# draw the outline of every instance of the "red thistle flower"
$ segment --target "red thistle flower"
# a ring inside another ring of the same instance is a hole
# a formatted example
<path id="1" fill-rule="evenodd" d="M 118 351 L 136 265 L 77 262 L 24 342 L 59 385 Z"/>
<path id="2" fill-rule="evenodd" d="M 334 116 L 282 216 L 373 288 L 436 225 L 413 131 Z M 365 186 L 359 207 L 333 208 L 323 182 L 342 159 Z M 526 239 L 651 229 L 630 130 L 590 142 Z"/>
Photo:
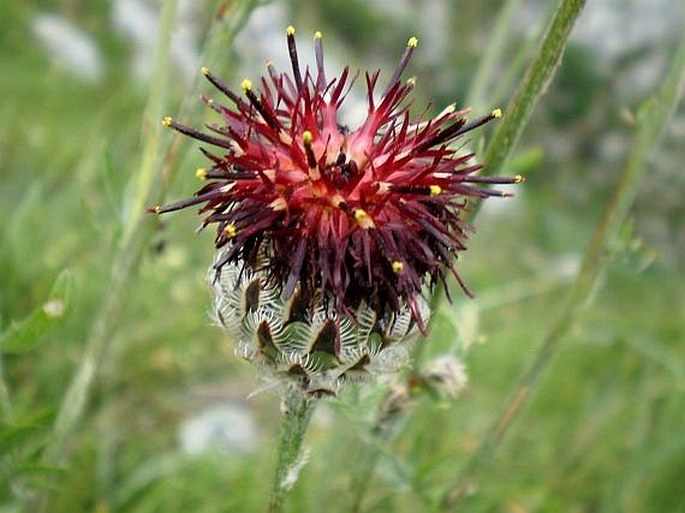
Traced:
<path id="1" fill-rule="evenodd" d="M 321 33 L 315 33 L 316 71 L 300 68 L 293 27 L 286 32 L 293 75 L 277 72 L 272 64 L 267 64 L 268 76 L 260 81 L 259 91 L 247 80 L 242 81 L 243 96 L 237 95 L 205 67 L 201 73 L 232 102 L 230 107 L 205 99 L 206 103 L 222 117 L 222 124 L 208 125 L 204 133 L 165 117 L 162 124 L 219 149 L 211 151 L 202 149 L 213 165 L 197 172 L 199 178 L 212 180 L 191 198 L 151 209 L 160 214 L 202 203 L 203 226 L 217 225 L 216 247 L 229 246 L 214 268 L 239 262 L 251 269 L 266 262 L 270 278 L 289 297 L 298 286 L 301 296 L 312 301 L 321 294 L 334 301 L 334 307 L 347 314 L 364 302 L 383 319 L 407 304 L 420 328 L 424 329 L 416 300 L 424 285 L 445 281 L 446 271 L 451 272 L 468 293 L 453 264 L 454 256 L 465 248 L 467 226 L 462 217 L 468 197 L 506 196 L 482 184 L 519 183 L 522 177 L 486 177 L 475 174 L 482 166 L 472 163 L 473 153 L 460 154 L 449 146 L 470 131 L 501 115 L 500 110 L 468 122 L 468 109 L 458 111 L 453 104 L 431 119 L 411 118 L 405 100 L 416 82 L 399 80 L 418 42 L 413 36 L 380 98 L 375 94 L 380 72 L 366 73 L 368 117 L 356 131 L 338 124 L 338 112 L 355 79 L 346 67 L 338 77 L 329 80 L 325 74 Z"/>

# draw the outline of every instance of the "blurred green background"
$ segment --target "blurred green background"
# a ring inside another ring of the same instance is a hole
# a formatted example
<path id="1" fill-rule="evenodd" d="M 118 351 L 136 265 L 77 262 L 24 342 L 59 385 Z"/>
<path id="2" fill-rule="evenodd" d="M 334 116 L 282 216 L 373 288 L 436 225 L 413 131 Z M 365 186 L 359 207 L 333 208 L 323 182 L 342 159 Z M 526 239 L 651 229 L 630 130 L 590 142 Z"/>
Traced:
<path id="1" fill-rule="evenodd" d="M 126 296 L 87 411 L 69 445 L 69 461 L 63 469 L 40 465 L 40 454 L 101 305 L 111 286 L 110 272 L 128 212 L 145 137 L 140 133 L 150 77 L 159 3 L 149 0 L 4 0 L 0 12 L 0 334 L 26 327 L 0 358 L 7 394 L 2 405 L 0 513 L 23 511 L 19 498 L 46 486 L 54 487 L 49 512 L 263 512 L 271 483 L 279 413 L 277 396 L 267 391 L 247 398 L 259 385 L 252 368 L 234 356 L 231 341 L 209 322 L 210 295 L 204 277 L 212 256 L 211 233 L 192 234 L 198 220 L 190 212 L 148 221 L 155 229 Z M 472 302 L 455 290 L 453 304 L 439 315 L 428 351 L 459 353 L 468 367 L 470 386 L 458 400 L 447 403 L 421 398 L 381 458 L 362 508 L 364 512 L 428 512 L 479 441 L 555 316 L 631 145 L 636 110 L 656 90 L 683 29 L 683 7 L 679 1 L 607 0 L 589 4 L 578 22 L 557 75 L 539 104 L 505 172 L 528 176 L 512 200 L 491 199 L 476 221 L 478 229 L 461 261 L 461 272 L 478 297 Z M 685 276 L 685 172 L 685 106 L 681 105 L 650 163 L 647 178 L 619 238 L 612 242 L 610 259 L 590 306 L 585 309 L 530 404 L 463 504 L 468 512 L 685 512 Z M 491 77 L 474 90 L 471 84 L 504 2 L 465 0 L 342 1 L 292 1 L 261 2 L 231 46 L 212 64 L 234 88 L 245 75 L 256 79 L 268 57 L 284 66 L 284 26 L 295 24 L 307 62 L 309 33 L 324 31 L 328 70 L 384 68 L 386 79 L 411 34 L 422 41 L 407 73 L 418 77 L 416 108 L 430 101 L 436 111 L 455 100 L 473 105 L 477 114 L 508 103 L 555 3 L 526 0 L 515 3 L 508 41 Z M 320 405 L 307 440 L 311 453 L 289 501 L 290 512 L 351 511 L 347 493 L 380 389 L 344 393 L 341 400 Z M 167 109 L 175 116 L 189 92 L 192 100 L 185 122 L 198 127 L 204 114 L 196 94 L 215 94 L 206 84 L 194 85 L 203 44 L 219 15 L 230 18 L 236 2 L 180 1 L 171 52 L 173 75 Z M 181 143 L 160 190 L 169 188 L 168 198 L 183 198 L 197 187 L 194 170 L 202 161 L 196 144 Z M 360 82 L 349 100 L 350 123 L 363 90 Z M 179 136 L 164 131 L 163 146 Z"/>

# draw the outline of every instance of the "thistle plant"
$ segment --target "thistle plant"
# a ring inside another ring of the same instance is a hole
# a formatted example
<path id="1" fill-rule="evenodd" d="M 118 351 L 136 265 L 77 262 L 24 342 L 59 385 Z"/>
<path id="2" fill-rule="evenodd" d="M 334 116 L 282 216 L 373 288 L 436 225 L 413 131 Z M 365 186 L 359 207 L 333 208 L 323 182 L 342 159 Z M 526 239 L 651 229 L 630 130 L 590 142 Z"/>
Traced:
<path id="1" fill-rule="evenodd" d="M 507 195 L 489 185 L 519 183 L 523 177 L 481 176 L 472 152 L 455 150 L 453 145 L 471 131 L 502 115 L 499 109 L 471 120 L 469 109 L 450 104 L 434 117 L 410 115 L 408 98 L 417 80 L 401 78 L 419 41 L 411 37 L 390 79 L 379 94 L 380 71 L 365 73 L 367 117 L 356 130 L 339 124 L 339 112 L 359 73 L 352 76 L 348 67 L 330 80 L 325 69 L 321 32 L 314 34 L 316 69 L 300 68 L 294 28 L 286 30 L 292 72 L 279 72 L 271 62 L 258 87 L 243 79 L 241 96 L 205 67 L 200 72 L 225 96 L 229 105 L 207 98 L 203 99 L 220 117 L 203 132 L 165 116 L 162 124 L 210 146 L 201 149 L 210 164 L 196 171 L 197 178 L 207 182 L 193 197 L 149 209 L 158 215 L 200 204 L 201 228 L 215 226 L 216 255 L 208 276 L 214 288 L 216 319 L 234 337 L 238 354 L 258 367 L 268 385 L 280 385 L 286 405 L 296 394 L 305 405 L 313 398 L 335 395 L 342 385 L 396 372 L 409 361 L 408 344 L 418 332 L 425 334 L 430 312 L 424 296 L 452 275 L 467 294 L 471 295 L 454 264 L 457 257 L 465 248 L 470 226 L 463 220 L 471 199 Z M 302 443 L 287 436 L 288 451 Z M 309 416 L 296 414 L 299 423 Z M 277 481 L 274 496 L 283 488 Z M 297 405 L 285 412 L 302 411 Z M 278 511 L 279 498 L 271 502 Z"/>

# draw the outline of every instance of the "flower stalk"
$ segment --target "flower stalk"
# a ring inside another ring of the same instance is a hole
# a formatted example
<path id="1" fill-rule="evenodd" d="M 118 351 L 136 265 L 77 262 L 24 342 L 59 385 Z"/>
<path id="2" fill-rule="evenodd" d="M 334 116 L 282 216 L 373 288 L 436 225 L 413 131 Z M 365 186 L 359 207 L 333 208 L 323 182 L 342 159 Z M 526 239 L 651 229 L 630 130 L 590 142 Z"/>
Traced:
<path id="1" fill-rule="evenodd" d="M 283 509 L 286 495 L 295 483 L 300 469 L 303 463 L 302 445 L 317 401 L 304 395 L 297 388 L 291 387 L 283 393 L 282 402 L 282 416 L 278 446 L 278 454 L 277 465 L 268 509 L 269 513 L 280 513 Z"/>
<path id="2" fill-rule="evenodd" d="M 567 40 L 574 25 L 585 4 L 586 0 L 562 0 L 559 4 L 541 44 L 535 58 L 527 70 L 514 96 L 506 110 L 506 116 L 496 130 L 493 137 L 486 150 L 484 157 L 485 168 L 483 173 L 494 174 L 499 171 L 515 146 L 527 123 L 539 98 L 544 94 L 554 75 L 562 59 Z"/>

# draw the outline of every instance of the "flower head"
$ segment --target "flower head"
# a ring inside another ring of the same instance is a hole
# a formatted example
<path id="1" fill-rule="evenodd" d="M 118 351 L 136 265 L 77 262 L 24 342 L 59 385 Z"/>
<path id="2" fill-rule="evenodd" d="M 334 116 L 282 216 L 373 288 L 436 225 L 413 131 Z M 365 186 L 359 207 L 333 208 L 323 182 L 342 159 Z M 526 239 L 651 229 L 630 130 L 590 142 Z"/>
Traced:
<path id="1" fill-rule="evenodd" d="M 165 117 L 163 124 L 214 147 L 202 150 L 212 165 L 195 173 L 201 179 L 210 181 L 191 198 L 152 209 L 158 214 L 200 204 L 204 227 L 213 223 L 217 229 L 215 242 L 221 256 L 213 265 L 218 272 L 227 264 L 265 273 L 286 299 L 296 291 L 309 303 L 323 295 L 340 312 L 352 315 L 363 304 L 372 309 L 380 320 L 407 307 L 414 321 L 424 330 L 419 298 L 424 285 L 443 281 L 450 271 L 463 286 L 452 259 L 465 248 L 467 226 L 463 218 L 467 198 L 505 195 L 484 185 L 519 182 L 522 178 L 486 177 L 475 174 L 482 166 L 472 163 L 473 153 L 461 154 L 450 146 L 464 134 L 501 115 L 499 110 L 469 122 L 467 109 L 459 111 L 453 103 L 432 119 L 411 118 L 406 100 L 415 85 L 415 80 L 401 81 L 401 76 L 419 40 L 411 37 L 397 67 L 381 94 L 377 95 L 379 72 L 365 73 L 367 116 L 361 126 L 353 130 L 339 124 L 338 113 L 355 79 L 346 67 L 339 76 L 329 79 L 325 73 L 321 33 L 314 34 L 316 69 L 300 68 L 293 27 L 287 27 L 287 41 L 293 72 L 279 72 L 268 62 L 268 75 L 255 84 L 245 79 L 240 96 L 206 68 L 201 73 L 229 99 L 230 107 L 206 98 L 206 103 L 222 117 L 204 133 Z"/>

